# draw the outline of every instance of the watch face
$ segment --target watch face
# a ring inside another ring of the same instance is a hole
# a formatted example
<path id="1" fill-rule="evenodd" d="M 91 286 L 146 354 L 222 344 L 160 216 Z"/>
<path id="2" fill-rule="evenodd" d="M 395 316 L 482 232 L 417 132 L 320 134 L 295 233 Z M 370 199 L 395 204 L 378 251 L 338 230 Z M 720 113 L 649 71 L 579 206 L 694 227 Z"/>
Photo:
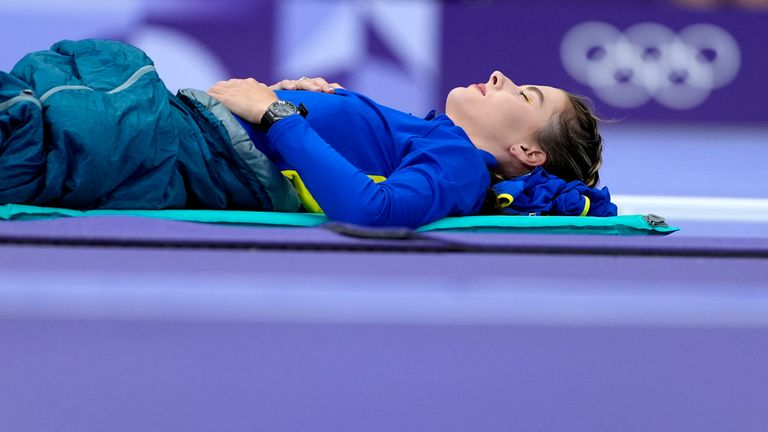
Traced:
<path id="1" fill-rule="evenodd" d="M 278 101 L 270 106 L 270 111 L 277 117 L 284 117 L 292 115 L 297 113 L 298 111 L 295 105 L 290 102 L 284 101 Z"/>

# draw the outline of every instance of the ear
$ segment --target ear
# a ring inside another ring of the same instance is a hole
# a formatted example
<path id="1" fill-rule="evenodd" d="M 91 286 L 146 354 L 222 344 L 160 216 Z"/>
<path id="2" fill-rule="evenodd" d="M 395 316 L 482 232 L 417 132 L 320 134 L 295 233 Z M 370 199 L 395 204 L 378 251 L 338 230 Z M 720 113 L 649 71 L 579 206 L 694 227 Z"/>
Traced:
<path id="1" fill-rule="evenodd" d="M 543 166 L 547 161 L 547 155 L 538 144 L 521 143 L 510 146 L 508 150 L 513 157 L 525 165 L 532 167 Z"/>

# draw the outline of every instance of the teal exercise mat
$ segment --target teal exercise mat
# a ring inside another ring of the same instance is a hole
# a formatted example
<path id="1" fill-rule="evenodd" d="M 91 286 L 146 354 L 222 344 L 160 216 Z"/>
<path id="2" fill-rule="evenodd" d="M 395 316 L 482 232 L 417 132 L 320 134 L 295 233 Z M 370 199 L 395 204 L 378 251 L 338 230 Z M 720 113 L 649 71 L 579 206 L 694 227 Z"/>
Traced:
<path id="1" fill-rule="evenodd" d="M 418 231 L 451 231 L 496 233 L 513 232 L 525 232 L 547 234 L 594 234 L 617 235 L 667 235 L 680 230 L 666 224 L 663 218 L 657 215 L 625 215 L 609 217 L 551 216 L 514 216 L 494 215 L 492 216 L 477 216 L 449 217 L 421 227 Z"/>
<path id="2" fill-rule="evenodd" d="M 307 227 L 316 226 L 328 221 L 323 214 L 270 212 L 227 210 L 188 210 L 184 209 L 174 210 L 91 210 L 85 211 L 57 208 L 12 204 L 0 205 L 0 220 L 30 220 L 51 219 L 61 217 L 108 216 L 132 216 L 147 217 L 194 222 L 229 224 L 276 226 Z"/>
<path id="3" fill-rule="evenodd" d="M 448 217 L 421 227 L 416 231 L 516 233 L 521 232 L 555 234 L 657 235 L 667 235 L 679 229 L 667 226 L 659 216 L 651 215 L 623 215 L 612 217 L 540 216 L 480 216 Z M 0 220 L 37 220 L 64 217 L 76 217 L 113 215 L 147 217 L 194 222 L 259 226 L 309 227 L 324 224 L 329 220 L 322 214 L 270 212 L 227 210 L 96 210 L 82 211 L 66 209 L 13 204 L 0 205 Z"/>

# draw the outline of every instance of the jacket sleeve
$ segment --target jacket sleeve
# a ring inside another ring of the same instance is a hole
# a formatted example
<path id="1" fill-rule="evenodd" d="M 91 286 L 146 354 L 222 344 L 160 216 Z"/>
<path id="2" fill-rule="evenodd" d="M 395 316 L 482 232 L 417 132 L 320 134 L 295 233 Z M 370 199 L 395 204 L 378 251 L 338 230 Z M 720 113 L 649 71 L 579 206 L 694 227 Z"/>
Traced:
<path id="1" fill-rule="evenodd" d="M 299 172 L 303 181 L 330 219 L 363 225 L 416 227 L 452 214 L 469 214 L 478 212 L 487 183 L 487 174 L 477 175 L 478 169 L 469 168 L 458 158 L 451 155 L 424 151 L 413 151 L 406 155 L 400 165 L 385 182 L 375 183 L 363 172 L 348 161 L 319 136 L 301 116 L 293 116 L 278 122 L 270 128 L 268 135 L 271 146 L 279 152 L 287 163 Z M 462 153 L 448 143 L 441 143 L 442 153 Z"/>

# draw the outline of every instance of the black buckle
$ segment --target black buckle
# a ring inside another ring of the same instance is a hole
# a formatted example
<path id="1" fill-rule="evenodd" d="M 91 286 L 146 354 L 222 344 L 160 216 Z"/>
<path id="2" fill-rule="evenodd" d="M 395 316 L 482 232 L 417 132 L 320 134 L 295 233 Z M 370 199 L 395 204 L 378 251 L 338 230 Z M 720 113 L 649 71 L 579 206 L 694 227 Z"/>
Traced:
<path id="1" fill-rule="evenodd" d="M 655 214 L 648 214 L 643 216 L 642 215 L 643 220 L 647 223 L 653 227 L 669 227 L 665 220 L 665 218 L 659 215 Z"/>

